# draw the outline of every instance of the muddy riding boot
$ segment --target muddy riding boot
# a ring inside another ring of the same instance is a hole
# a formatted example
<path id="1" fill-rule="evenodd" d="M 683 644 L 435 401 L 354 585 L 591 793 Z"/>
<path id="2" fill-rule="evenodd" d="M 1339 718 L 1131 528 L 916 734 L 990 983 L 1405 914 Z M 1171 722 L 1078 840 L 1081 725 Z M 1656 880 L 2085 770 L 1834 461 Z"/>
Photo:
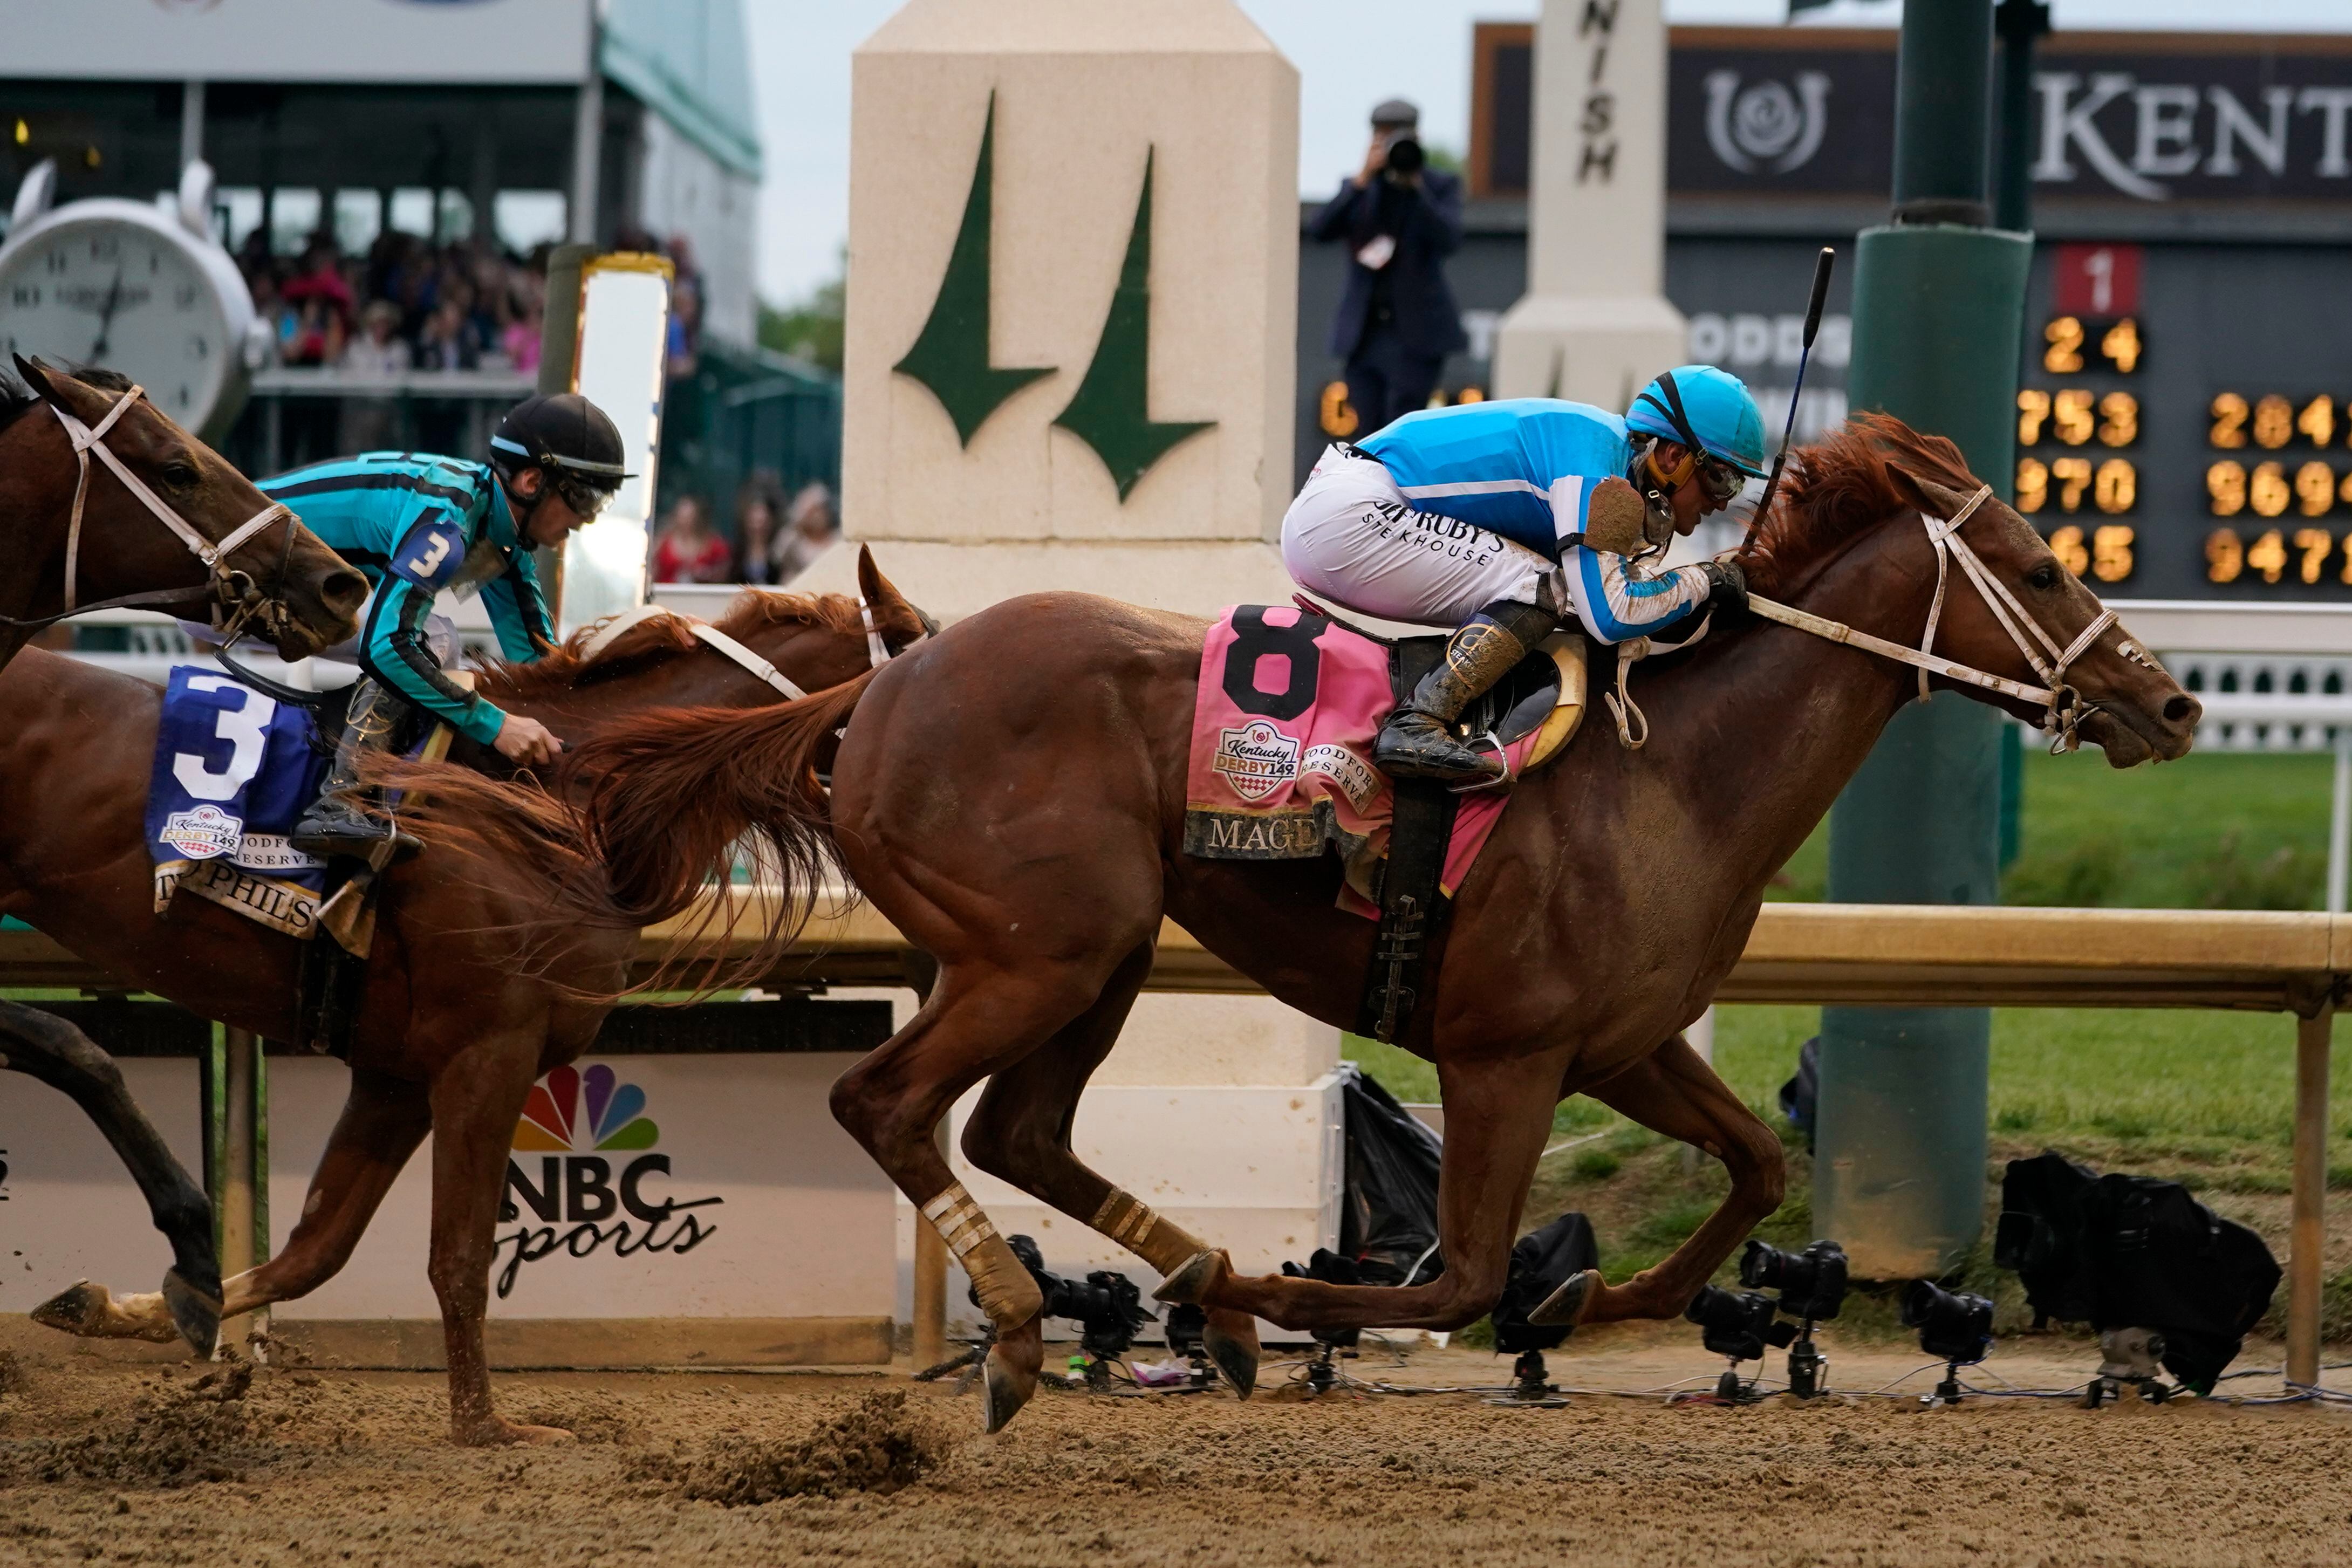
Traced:
<path id="1" fill-rule="evenodd" d="M 1504 677 L 1533 646 L 1559 624 L 1559 617 L 1534 606 L 1498 601 L 1467 622 L 1449 638 L 1443 661 L 1423 678 L 1409 699 L 1393 713 L 1376 740 L 1373 761 L 1392 778 L 1423 778 L 1469 783 L 1489 782 L 1504 776 L 1505 761 L 1494 749 L 1478 750 L 1457 738 L 1452 728 L 1469 704 Z"/>
<path id="2" fill-rule="evenodd" d="M 387 854 L 396 837 L 389 821 L 370 815 L 366 809 L 377 792 L 360 782 L 359 767 L 365 753 L 389 749 L 400 710 L 399 700 L 372 678 L 363 677 L 354 688 L 344 729 L 331 768 L 315 800 L 289 836 L 295 849 L 321 857 L 350 857 L 375 862 Z"/>

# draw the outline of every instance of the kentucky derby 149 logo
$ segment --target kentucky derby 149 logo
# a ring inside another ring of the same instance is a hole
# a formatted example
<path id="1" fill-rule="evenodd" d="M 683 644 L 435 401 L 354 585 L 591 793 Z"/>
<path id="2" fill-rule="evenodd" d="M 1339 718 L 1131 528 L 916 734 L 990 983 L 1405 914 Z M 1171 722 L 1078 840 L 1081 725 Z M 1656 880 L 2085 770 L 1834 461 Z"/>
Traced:
<path id="1" fill-rule="evenodd" d="M 1301 742 L 1281 733 L 1262 718 L 1239 728 L 1223 728 L 1212 765 L 1244 800 L 1254 801 L 1263 799 L 1297 778 Z"/>
<path id="2" fill-rule="evenodd" d="M 495 1238 L 494 1253 L 511 1251 L 497 1278 L 497 1294 L 509 1296 L 523 1264 L 561 1253 L 574 1258 L 589 1258 L 609 1242 L 614 1256 L 625 1258 L 643 1252 L 684 1255 L 717 1232 L 688 1211 L 723 1203 L 717 1195 L 688 1200 L 648 1193 L 648 1179 L 671 1176 L 670 1155 L 653 1151 L 660 1137 L 659 1125 L 644 1114 L 647 1098 L 640 1086 L 621 1082 L 612 1066 L 597 1062 L 583 1072 L 567 1066 L 551 1071 L 530 1092 L 512 1146 L 516 1155 L 539 1154 L 536 1183 L 519 1158 L 510 1159 L 499 1220 L 514 1223 L 527 1207 L 540 1225 L 526 1224 Z"/>
<path id="3" fill-rule="evenodd" d="M 242 821 L 225 813 L 215 804 L 205 803 L 190 810 L 171 813 L 156 838 L 190 860 L 209 860 L 236 851 L 244 833 Z"/>

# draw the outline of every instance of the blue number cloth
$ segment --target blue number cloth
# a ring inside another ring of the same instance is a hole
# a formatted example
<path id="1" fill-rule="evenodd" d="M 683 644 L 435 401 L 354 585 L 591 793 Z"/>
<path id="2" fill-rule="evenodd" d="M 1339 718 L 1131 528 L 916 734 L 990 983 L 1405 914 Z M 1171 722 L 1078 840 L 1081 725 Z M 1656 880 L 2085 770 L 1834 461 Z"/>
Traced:
<path id="1" fill-rule="evenodd" d="M 156 912 L 163 914 L 182 886 L 290 935 L 308 937 L 315 930 L 318 899 L 324 886 L 324 862 L 292 849 L 286 837 L 317 791 L 329 760 L 312 742 L 316 728 L 308 711 L 285 706 L 217 671 L 185 665 L 172 668 L 164 696 L 145 818 L 146 834 L 156 870 Z"/>

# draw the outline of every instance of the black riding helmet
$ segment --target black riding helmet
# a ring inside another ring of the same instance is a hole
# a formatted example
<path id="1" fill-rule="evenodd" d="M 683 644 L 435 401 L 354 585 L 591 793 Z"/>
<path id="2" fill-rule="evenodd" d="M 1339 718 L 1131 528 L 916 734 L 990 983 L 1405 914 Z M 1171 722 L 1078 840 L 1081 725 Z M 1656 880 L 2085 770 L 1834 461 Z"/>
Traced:
<path id="1" fill-rule="evenodd" d="M 539 466 L 549 481 L 582 518 L 592 518 L 628 476 L 620 434 L 611 418 L 583 395 L 567 392 L 529 398 L 506 413 L 491 441 L 492 462 L 506 479 L 525 467 Z"/>

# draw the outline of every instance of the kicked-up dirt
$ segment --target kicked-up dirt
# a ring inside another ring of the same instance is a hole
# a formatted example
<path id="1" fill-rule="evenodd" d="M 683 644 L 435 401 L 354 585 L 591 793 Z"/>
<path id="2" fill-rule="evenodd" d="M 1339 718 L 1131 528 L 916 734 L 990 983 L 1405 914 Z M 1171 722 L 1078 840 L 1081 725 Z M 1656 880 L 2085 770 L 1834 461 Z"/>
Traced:
<path id="1" fill-rule="evenodd" d="M 505 1414 L 574 1431 L 567 1446 L 483 1451 L 448 1447 L 440 1376 L 293 1368 L 138 1365 L 67 1352 L 22 1354 L 0 1387 L 0 1563 L 509 1564 L 658 1562 L 1104 1568 L 1125 1564 L 2339 1564 L 2352 1559 L 2352 1406 L 2231 1406 L 2185 1400 L 2087 1410 L 2056 1400 L 1974 1396 L 1958 1408 L 1921 1406 L 1932 1371 L 1885 1396 L 1727 1406 L 1591 1393 L 1556 1409 L 1496 1408 L 1476 1394 L 1305 1396 L 1292 1368 L 1269 1363 L 1262 1396 L 1107 1396 L 1048 1389 L 999 1437 L 979 1436 L 977 1397 L 898 1377 L 735 1373 L 519 1375 L 497 1380 Z M 1553 1354 L 1553 1377 L 1578 1386 L 1707 1388 L 1718 1368 L 1680 1329 L 1606 1335 Z M 1423 1386 L 1503 1383 L 1508 1361 L 1461 1350 L 1417 1352 L 1400 1368 L 1369 1349 L 1349 1374 Z M 2096 1356 L 2077 1343 L 2003 1354 L 1970 1382 L 2056 1387 L 2086 1378 Z M 1918 1367 L 1916 1352 L 1832 1347 L 1835 1385 L 1872 1389 Z M 2276 1364 L 2276 1346 L 2252 1345 L 2240 1365 Z M 2224 1386 L 2257 1394 L 2277 1385 L 2259 1377 Z"/>

